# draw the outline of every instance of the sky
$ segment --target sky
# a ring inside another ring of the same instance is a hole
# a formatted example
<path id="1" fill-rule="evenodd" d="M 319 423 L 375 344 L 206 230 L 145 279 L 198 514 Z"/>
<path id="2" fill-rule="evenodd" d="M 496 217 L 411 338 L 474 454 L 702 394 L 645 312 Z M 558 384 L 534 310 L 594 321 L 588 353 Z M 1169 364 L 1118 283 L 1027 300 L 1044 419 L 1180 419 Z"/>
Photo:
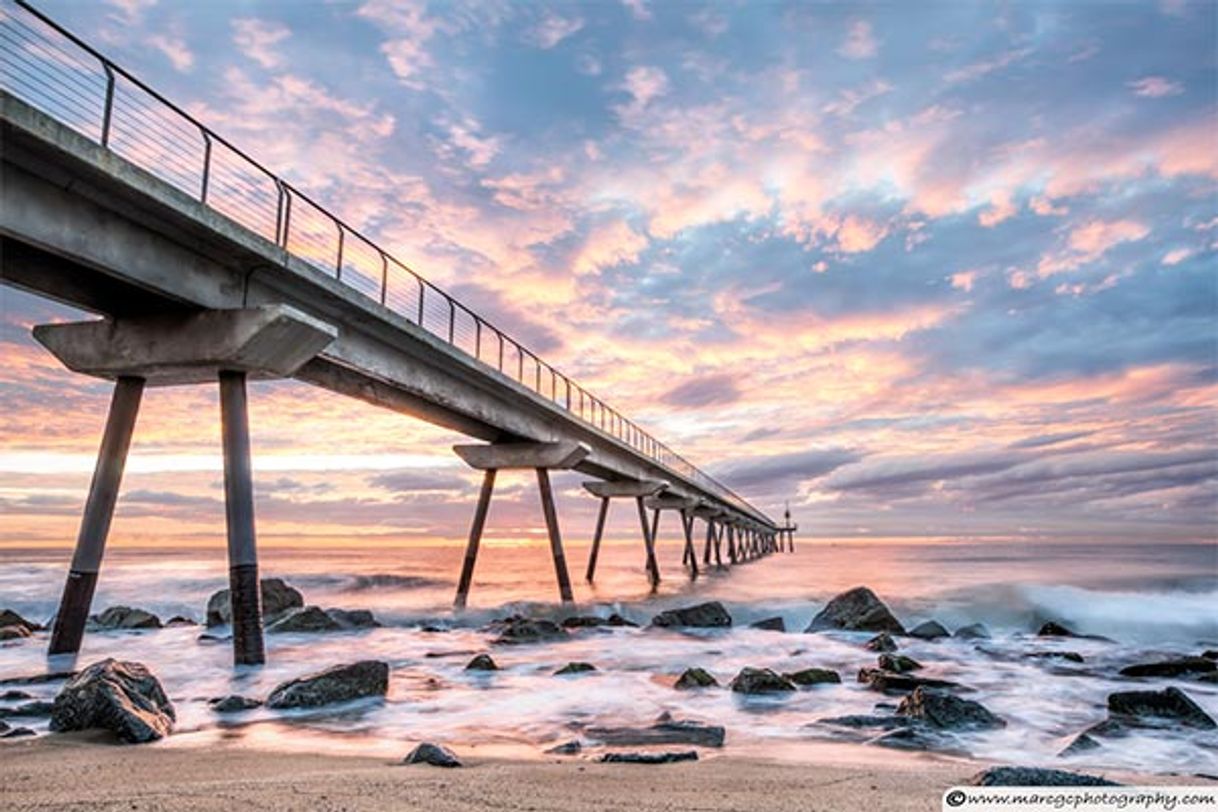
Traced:
<path id="1" fill-rule="evenodd" d="M 1211 541 L 1218 535 L 1218 4 L 1211 2 L 971 2 L 869 3 L 517 2 L 38 0 L 36 5 L 290 181 L 774 517 L 788 504 L 803 537 L 1014 540 Z M 461 436 L 291 381 L 251 385 L 259 534 L 268 543 L 457 543 L 467 532 L 479 481 L 450 452 Z M 89 316 L 6 287 L 0 288 L 0 545 L 70 545 L 78 522 L 111 388 L 65 371 L 29 337 L 31 324 Z M 111 538 L 120 544 L 213 543 L 224 535 L 216 391 L 199 386 L 147 393 Z M 539 542 L 543 535 L 532 479 L 505 475 L 486 532 L 501 543 Z M 569 473 L 556 479 L 565 532 L 589 535 L 596 505 Z M 623 515 L 610 533 L 633 532 Z"/>

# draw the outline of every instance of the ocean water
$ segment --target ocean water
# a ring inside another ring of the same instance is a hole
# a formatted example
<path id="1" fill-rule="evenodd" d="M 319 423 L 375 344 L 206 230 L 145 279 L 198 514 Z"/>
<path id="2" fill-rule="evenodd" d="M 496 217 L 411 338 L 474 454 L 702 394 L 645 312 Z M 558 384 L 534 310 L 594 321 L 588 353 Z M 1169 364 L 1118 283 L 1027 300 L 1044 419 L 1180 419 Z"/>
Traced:
<path id="1" fill-rule="evenodd" d="M 922 674 L 969 685 L 969 694 L 1009 722 L 1002 731 L 962 734 L 953 746 L 979 758 L 1008 763 L 1218 773 L 1218 733 L 1142 732 L 1066 760 L 1056 755 L 1077 733 L 1106 716 L 1106 696 L 1113 691 L 1179 686 L 1210 714 L 1218 718 L 1218 685 L 1185 678 L 1132 680 L 1116 675 L 1124 665 L 1218 647 L 1218 546 L 1158 544 L 800 542 L 796 550 L 691 580 L 680 565 L 680 546 L 673 540 L 661 546 L 662 588 L 649 592 L 639 543 L 603 547 L 595 587 L 582 582 L 586 547 L 568 543 L 568 561 L 579 607 L 560 607 L 548 548 L 532 543 L 484 545 L 467 611 L 455 615 L 450 607 L 462 553 L 461 547 L 268 547 L 261 552 L 262 575 L 282 577 L 303 592 L 307 604 L 373 611 L 383 628 L 343 633 L 267 635 L 268 666 L 234 671 L 229 643 L 198 640 L 203 627 L 87 634 L 76 666 L 109 656 L 145 662 L 160 677 L 179 711 L 178 731 L 165 746 L 234 737 L 253 746 L 401 756 L 412 742 L 433 739 L 461 751 L 540 758 L 547 747 L 579 738 L 585 725 L 646 725 L 662 713 L 726 726 L 726 751 L 803 760 L 909 758 L 863 742 L 864 736 L 817 723 L 822 717 L 872 713 L 877 703 L 898 703 L 855 682 L 859 667 L 875 665 L 875 655 L 861 647 L 870 634 L 802 632 L 829 597 L 852 586 L 867 585 L 883 598 L 907 627 L 932 617 L 951 628 L 983 621 L 994 635 L 988 641 L 901 641 L 901 651 L 927 665 Z M 208 595 L 227 584 L 223 549 L 118 549 L 108 553 L 94 605 L 95 612 L 118 603 L 202 620 Z M 219 718 L 205 699 L 234 692 L 264 698 L 277 683 L 327 666 L 368 658 L 384 659 L 393 667 L 388 699 L 308 712 L 253 711 Z M 660 610 L 708 600 L 722 600 L 736 622 L 732 630 L 587 629 L 555 644 L 492 647 L 487 622 L 516 612 L 558 620 L 571 614 L 622 614 L 643 625 Z M 54 614 L 70 551 L 0 550 L 0 604 L 40 622 Z M 679 692 L 670 685 L 689 666 L 705 667 L 725 685 L 744 665 L 783 671 L 815 666 L 839 670 L 844 682 L 774 699 L 741 697 L 725 690 Z M 72 662 L 45 658 L 46 634 L 0 647 L 0 679 L 68 667 Z M 1033 630 L 1049 618 L 1114 641 L 1037 639 Z M 466 661 L 488 650 L 504 670 L 489 674 L 464 672 Z M 553 671 L 570 661 L 591 661 L 599 670 L 589 675 L 554 677 Z M 750 629 L 748 623 L 778 614 L 786 620 L 786 634 Z M 1076 650 L 1085 662 L 1027 658 L 1027 652 Z M 52 684 L 22 688 L 49 699 L 58 687 Z M 45 720 L 12 720 L 45 731 Z"/>

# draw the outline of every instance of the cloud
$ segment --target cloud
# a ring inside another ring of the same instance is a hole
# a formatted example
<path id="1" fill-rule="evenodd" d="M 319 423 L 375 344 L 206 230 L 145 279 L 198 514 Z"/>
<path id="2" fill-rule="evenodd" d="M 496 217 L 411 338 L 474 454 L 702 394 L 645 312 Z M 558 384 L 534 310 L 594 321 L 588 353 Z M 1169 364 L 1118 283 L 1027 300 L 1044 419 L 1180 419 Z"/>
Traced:
<path id="1" fill-rule="evenodd" d="M 183 38 L 177 35 L 169 33 L 158 33 L 147 36 L 145 40 L 149 45 L 164 55 L 178 72 L 184 72 L 188 71 L 193 67 L 195 60 L 194 54 L 186 44 Z"/>
<path id="2" fill-rule="evenodd" d="M 730 404 L 739 400 L 741 396 L 734 374 L 730 373 L 708 375 L 687 381 L 671 389 L 661 397 L 662 402 L 675 407 L 697 408 Z"/>
<path id="3" fill-rule="evenodd" d="M 1130 82 L 1126 85 L 1139 97 L 1160 98 L 1178 95 L 1183 92 L 1183 87 L 1178 83 L 1159 76 L 1149 76 Z"/>
<path id="4" fill-rule="evenodd" d="M 846 38 L 838 50 L 839 55 L 852 59 L 866 59 L 876 56 L 878 46 L 873 34 L 871 23 L 858 19 L 850 24 Z"/>
<path id="5" fill-rule="evenodd" d="M 543 15 L 541 20 L 529 31 L 526 37 L 527 41 L 542 49 L 551 49 L 567 38 L 584 28 L 584 19 L 577 17 L 566 18 L 547 10 Z"/>
<path id="6" fill-rule="evenodd" d="M 578 276 L 593 274 L 603 269 L 636 261 L 641 253 L 649 245 L 647 237 L 637 232 L 623 220 L 617 220 L 608 224 L 597 227 L 590 232 L 572 261 L 571 270 Z"/>
<path id="7" fill-rule="evenodd" d="M 642 21 L 646 21 L 652 19 L 652 13 L 649 7 L 647 0 L 622 0 L 623 4 L 635 20 Z"/>
<path id="8" fill-rule="evenodd" d="M 858 452 L 840 448 L 825 448 L 731 461 L 717 469 L 717 475 L 732 483 L 733 488 L 745 491 L 754 489 L 768 492 L 785 488 L 793 483 L 818 479 L 863 458 Z"/>
<path id="9" fill-rule="evenodd" d="M 234 44 L 248 57 L 264 68 L 271 69 L 282 66 L 282 57 L 276 47 L 291 35 L 291 30 L 281 23 L 250 18 L 236 18 L 231 21 Z"/>

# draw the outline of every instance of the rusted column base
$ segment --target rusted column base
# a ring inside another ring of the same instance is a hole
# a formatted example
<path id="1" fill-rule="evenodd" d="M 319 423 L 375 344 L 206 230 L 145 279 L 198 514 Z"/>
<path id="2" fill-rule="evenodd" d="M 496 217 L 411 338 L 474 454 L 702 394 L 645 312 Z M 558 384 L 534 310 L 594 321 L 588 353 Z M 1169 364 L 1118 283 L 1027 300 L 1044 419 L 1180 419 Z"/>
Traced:
<path id="1" fill-rule="evenodd" d="M 260 585 L 257 564 L 234 565 L 230 569 L 230 598 L 232 621 L 234 664 L 239 665 L 261 665 L 265 663 L 265 656 L 260 599 Z"/>
<path id="2" fill-rule="evenodd" d="M 81 644 L 98 577 L 97 572 L 80 572 L 72 570 L 68 575 L 55 621 L 48 653 L 52 655 L 78 652 Z"/>

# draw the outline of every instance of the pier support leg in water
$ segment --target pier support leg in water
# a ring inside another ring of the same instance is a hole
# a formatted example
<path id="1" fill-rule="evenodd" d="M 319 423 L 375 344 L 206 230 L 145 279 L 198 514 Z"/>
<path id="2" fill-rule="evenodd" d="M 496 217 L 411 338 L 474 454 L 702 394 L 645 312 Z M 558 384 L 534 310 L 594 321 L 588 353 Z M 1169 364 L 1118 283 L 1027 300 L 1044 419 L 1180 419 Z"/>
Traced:
<path id="1" fill-rule="evenodd" d="M 714 518 L 710 516 L 705 517 L 706 527 L 706 533 L 704 554 L 703 561 L 704 565 L 709 566 L 711 562 L 712 551 L 712 547 L 715 536 L 715 522 Z"/>
<path id="2" fill-rule="evenodd" d="M 89 612 L 145 383 L 141 377 L 119 377 L 116 382 L 73 558 L 54 625 L 48 654 L 78 653 Z"/>
<path id="3" fill-rule="evenodd" d="M 735 531 L 734 526 L 728 524 L 727 531 L 727 552 L 730 563 L 734 565 L 741 562 L 741 557 L 738 553 L 735 541 Z"/>
<path id="4" fill-rule="evenodd" d="M 234 663 L 238 665 L 262 665 L 265 661 L 256 544 L 246 374 L 241 371 L 221 371 L 219 375 L 227 528 Z"/>
<path id="5" fill-rule="evenodd" d="M 646 510 L 643 496 L 638 496 L 636 500 L 638 514 L 642 531 L 644 535 L 646 559 L 646 567 L 653 592 L 657 588 L 660 582 L 660 574 L 655 552 L 655 542 L 659 516 L 659 510 L 654 511 L 654 515 L 650 530 L 648 526 Z"/>
<path id="6" fill-rule="evenodd" d="M 603 535 L 610 501 L 609 497 L 601 497 L 597 521 L 588 561 L 586 573 L 586 581 L 590 582 L 594 580 L 595 571 L 598 558 L 600 545 Z"/>
<path id="7" fill-rule="evenodd" d="M 596 527 L 586 573 L 586 581 L 593 581 L 610 500 L 614 498 L 630 498 L 636 501 L 640 515 L 640 523 L 644 545 L 645 559 L 645 567 L 654 588 L 659 582 L 659 570 L 654 551 L 654 528 L 649 527 L 644 507 L 643 498 L 662 492 L 669 484 L 662 481 L 644 480 L 586 481 L 583 486 L 587 491 L 601 500 Z"/>
<path id="8" fill-rule="evenodd" d="M 549 538 L 561 600 L 565 603 L 573 602 L 573 594 L 565 558 L 549 474 L 550 470 L 568 470 L 581 462 L 591 451 L 586 444 L 568 441 L 544 443 L 514 443 L 454 446 L 454 451 L 470 467 L 484 471 L 484 481 L 473 521 L 453 607 L 459 610 L 466 606 L 481 538 L 493 492 L 497 471 L 505 469 L 533 469 L 537 477 L 543 514 Z"/>
<path id="9" fill-rule="evenodd" d="M 694 518 L 692 512 L 688 510 L 682 510 L 680 514 L 682 525 L 685 543 L 683 562 L 690 568 L 691 580 L 696 579 L 699 574 L 694 545 L 692 531 Z"/>

